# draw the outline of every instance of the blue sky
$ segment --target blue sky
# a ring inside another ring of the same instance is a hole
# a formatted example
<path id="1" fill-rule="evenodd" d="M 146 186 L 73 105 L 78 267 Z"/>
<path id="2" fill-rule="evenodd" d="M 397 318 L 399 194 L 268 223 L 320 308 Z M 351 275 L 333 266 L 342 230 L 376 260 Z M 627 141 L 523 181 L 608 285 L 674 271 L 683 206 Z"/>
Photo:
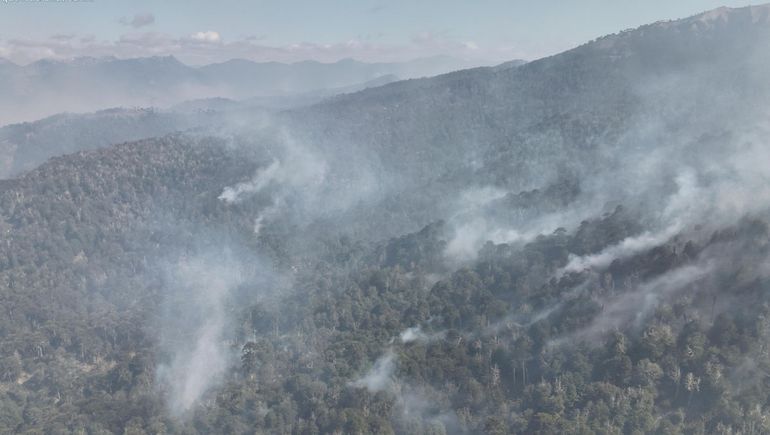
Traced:
<path id="1" fill-rule="evenodd" d="M 651 22 L 684 17 L 721 6 L 739 7 L 749 5 L 750 1 L 720 0 L 466 0 L 357 0 L 209 0 L 133 0 L 54 1 L 0 0 L 0 56 L 22 64 L 44 57 L 63 58 L 86 55 L 115 55 L 119 57 L 172 54 L 189 63 L 206 63 L 240 57 L 263 61 L 295 61 L 309 59 L 328 61 L 349 57 L 370 61 L 388 61 L 442 54 L 485 62 L 503 61 L 515 58 L 532 59 L 559 52 L 599 36 Z"/>

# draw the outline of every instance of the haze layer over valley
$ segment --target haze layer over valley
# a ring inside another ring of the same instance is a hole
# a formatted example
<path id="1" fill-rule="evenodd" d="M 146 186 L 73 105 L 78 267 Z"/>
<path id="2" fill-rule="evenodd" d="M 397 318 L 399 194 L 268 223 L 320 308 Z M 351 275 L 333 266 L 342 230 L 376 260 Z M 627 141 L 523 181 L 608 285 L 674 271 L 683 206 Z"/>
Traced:
<path id="1" fill-rule="evenodd" d="M 168 109 L 114 109 L 79 115 L 65 114 L 0 129 L 0 353 L 0 432 L 102 433 L 762 433 L 770 431 L 770 397 L 767 393 L 770 301 L 770 134 L 770 5 L 716 10 L 608 35 L 548 58 L 454 71 L 431 77 L 396 80 L 442 72 L 403 64 L 357 64 L 343 72 L 281 73 L 263 82 L 254 65 L 219 64 L 192 70 L 196 81 L 232 87 L 184 98 L 155 71 L 158 87 L 170 89 Z M 121 60 L 92 61 L 129 75 Z M 259 90 L 268 83 L 293 96 Z M 172 58 L 146 60 L 180 68 Z M 30 92 L 19 100 L 37 104 L 40 97 Z M 230 99 L 247 87 L 251 98 Z M 120 93 L 115 105 L 132 106 Z"/>
<path id="2" fill-rule="evenodd" d="M 211 98 L 222 98 L 238 100 L 260 98 L 260 102 L 269 103 L 265 97 L 272 97 L 276 105 L 279 97 L 300 96 L 332 90 L 345 91 L 347 86 L 353 90 L 362 89 L 367 82 L 430 76 L 473 65 L 468 62 L 444 56 L 416 59 L 411 61 L 388 63 L 367 63 L 346 59 L 331 63 L 308 61 L 295 63 L 259 62 L 237 59 L 195 67 L 184 64 L 172 56 L 160 56 L 121 59 L 109 57 L 79 57 L 59 60 L 43 59 L 22 66 L 0 59 L 0 126 L 18 122 L 31 121 L 63 112 L 89 112 L 117 107 L 167 107 L 191 100 Z"/>

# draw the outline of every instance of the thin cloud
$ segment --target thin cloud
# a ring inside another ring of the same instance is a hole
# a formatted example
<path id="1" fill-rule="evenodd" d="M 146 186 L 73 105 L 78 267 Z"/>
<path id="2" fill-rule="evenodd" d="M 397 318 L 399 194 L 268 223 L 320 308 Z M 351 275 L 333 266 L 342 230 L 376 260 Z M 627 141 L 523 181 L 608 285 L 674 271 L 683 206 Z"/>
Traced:
<path id="1" fill-rule="evenodd" d="M 0 39 L 0 53 L 10 60 L 21 65 L 45 58 L 62 60 L 78 57 L 96 57 L 113 56 L 119 58 L 126 58 L 173 55 L 185 63 L 201 65 L 239 58 L 262 62 L 268 61 L 289 62 L 312 60 L 323 62 L 332 62 L 348 58 L 371 62 L 397 62 L 440 55 L 445 55 L 471 62 L 475 65 L 492 64 L 523 57 L 514 49 L 504 49 L 486 46 L 469 41 L 462 42 L 428 33 L 417 35 L 408 42 L 400 44 L 377 43 L 375 39 L 363 37 L 332 43 L 300 42 L 281 45 L 267 45 L 263 39 L 249 36 L 234 40 L 225 40 L 219 31 L 205 29 L 181 37 L 161 32 L 128 32 L 112 40 L 97 39 L 90 35 L 76 35 L 72 38 L 49 38 L 41 40 L 25 39 Z"/>
<path id="2" fill-rule="evenodd" d="M 371 7 L 367 9 L 367 12 L 371 14 L 377 14 L 383 11 L 387 8 L 387 5 L 383 4 L 379 4 Z"/>
<path id="3" fill-rule="evenodd" d="M 376 392 L 391 389 L 394 385 L 394 374 L 396 367 L 397 358 L 395 353 L 390 349 L 375 362 L 373 367 L 362 377 L 350 383 L 349 385 L 358 388 L 365 388 L 371 392 Z"/>
<path id="4" fill-rule="evenodd" d="M 74 34 L 69 33 L 71 34 L 56 34 L 51 36 L 50 38 L 51 40 L 62 41 L 69 41 L 75 39 L 77 36 Z"/>
<path id="5" fill-rule="evenodd" d="M 151 25 L 155 23 L 155 18 L 153 14 L 149 13 L 141 13 L 137 14 L 130 18 L 126 17 L 122 17 L 119 21 L 121 24 L 135 28 L 139 28 Z"/>
<path id="6" fill-rule="evenodd" d="M 218 32 L 209 30 L 210 31 L 205 31 L 197 32 L 191 35 L 190 38 L 195 41 L 210 43 L 217 43 L 221 41 L 221 37 Z"/>

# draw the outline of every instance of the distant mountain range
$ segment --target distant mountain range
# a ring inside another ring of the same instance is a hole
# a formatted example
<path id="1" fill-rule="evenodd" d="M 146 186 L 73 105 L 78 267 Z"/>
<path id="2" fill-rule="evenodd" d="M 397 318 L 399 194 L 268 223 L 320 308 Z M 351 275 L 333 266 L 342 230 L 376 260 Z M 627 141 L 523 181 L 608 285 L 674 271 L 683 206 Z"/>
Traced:
<path id="1" fill-rule="evenodd" d="M 81 57 L 69 61 L 41 60 L 21 67 L 6 60 L 0 61 L 0 126 L 21 121 L 30 121 L 62 112 L 87 112 L 119 106 L 165 107 L 187 100 L 218 97 L 234 99 L 283 96 L 355 86 L 385 77 L 409 78 L 431 76 L 475 65 L 456 59 L 442 56 L 397 63 L 366 63 L 348 59 L 332 63 L 309 61 L 287 64 L 275 62 L 259 63 L 241 59 L 198 67 L 185 65 L 172 56 L 128 59 Z"/>

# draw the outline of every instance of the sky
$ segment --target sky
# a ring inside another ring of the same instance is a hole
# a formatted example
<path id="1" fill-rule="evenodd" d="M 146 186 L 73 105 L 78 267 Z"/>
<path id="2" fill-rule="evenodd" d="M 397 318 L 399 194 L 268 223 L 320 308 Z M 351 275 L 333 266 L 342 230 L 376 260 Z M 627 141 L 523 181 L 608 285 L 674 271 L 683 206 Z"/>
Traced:
<path id="1" fill-rule="evenodd" d="M 187 64 L 198 65 L 240 58 L 262 61 L 293 62 L 307 60 L 331 62 L 346 58 L 368 61 L 398 61 L 438 55 L 447 55 L 480 63 L 493 63 L 516 59 L 532 60 L 560 52 L 601 36 L 652 22 L 685 17 L 722 6 L 741 7 L 757 2 L 729 0 L 473 0 L 190 0 L 0 0 L 0 57 L 22 65 L 43 58 L 66 59 L 81 56 L 114 56 L 122 58 L 172 54 Z"/>

